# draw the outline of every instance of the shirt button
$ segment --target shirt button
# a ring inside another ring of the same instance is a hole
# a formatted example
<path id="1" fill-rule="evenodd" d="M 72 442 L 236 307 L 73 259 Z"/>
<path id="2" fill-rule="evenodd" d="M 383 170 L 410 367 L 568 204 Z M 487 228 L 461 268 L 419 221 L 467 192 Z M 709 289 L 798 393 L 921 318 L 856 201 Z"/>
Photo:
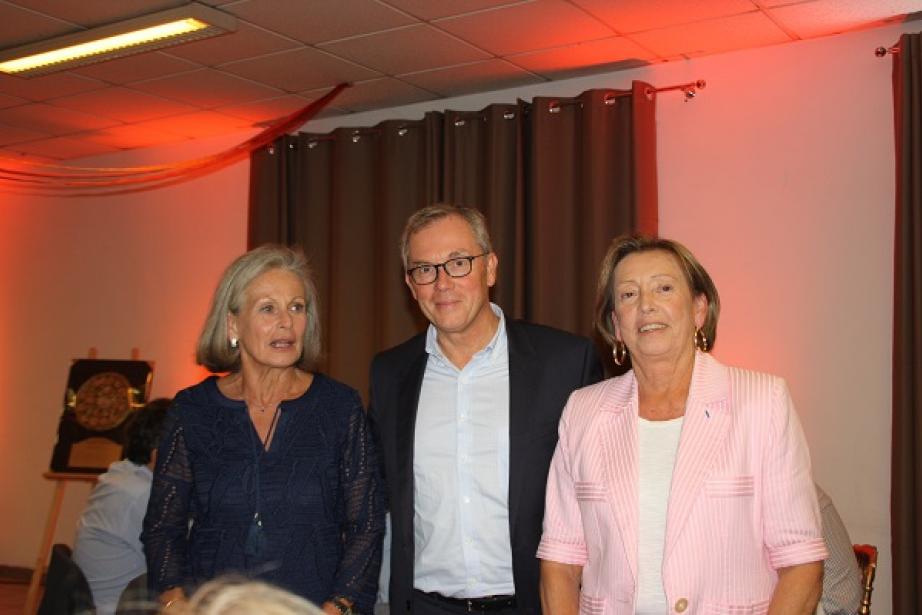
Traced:
<path id="1" fill-rule="evenodd" d="M 463 499 L 463 500 L 465 504 L 469 504 L 470 502 L 470 497 L 465 496 Z"/>
<path id="2" fill-rule="evenodd" d="M 674 608 L 677 613 L 683 613 L 688 607 L 688 600 L 685 598 L 680 598 L 675 602 Z"/>

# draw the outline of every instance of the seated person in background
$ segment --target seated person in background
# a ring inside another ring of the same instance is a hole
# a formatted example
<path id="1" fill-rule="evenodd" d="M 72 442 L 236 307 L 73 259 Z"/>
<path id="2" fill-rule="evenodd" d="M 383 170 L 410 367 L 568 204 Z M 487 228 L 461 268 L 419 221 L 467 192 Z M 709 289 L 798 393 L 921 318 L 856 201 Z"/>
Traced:
<path id="1" fill-rule="evenodd" d="M 824 538 L 828 552 L 828 557 L 824 563 L 822 595 L 816 615 L 853 615 L 857 613 L 862 596 L 861 572 L 854 553 L 852 542 L 843 523 L 830 498 L 817 484 L 816 490 L 822 521 Z"/>
<path id="2" fill-rule="evenodd" d="M 305 599 L 279 588 L 263 582 L 228 576 L 207 582 L 199 587 L 188 601 L 175 608 L 164 609 L 163 613 L 174 613 L 188 615 L 323 615 L 323 611 Z"/>
<path id="3" fill-rule="evenodd" d="M 139 537 L 150 494 L 153 465 L 164 419 L 171 399 L 155 399 L 130 418 L 125 430 L 124 459 L 111 464 L 107 472 L 101 475 L 78 522 L 73 558 L 89 582 L 98 615 L 113 614 L 121 592 L 132 579 L 146 572 L 145 558 Z"/>

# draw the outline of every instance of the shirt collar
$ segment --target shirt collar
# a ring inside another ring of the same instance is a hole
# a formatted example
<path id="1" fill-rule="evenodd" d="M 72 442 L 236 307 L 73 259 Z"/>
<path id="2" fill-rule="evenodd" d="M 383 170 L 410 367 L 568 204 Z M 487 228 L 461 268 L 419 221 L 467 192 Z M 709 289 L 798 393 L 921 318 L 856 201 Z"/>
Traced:
<path id="1" fill-rule="evenodd" d="M 497 353 L 505 350 L 507 343 L 507 339 L 504 314 L 501 308 L 494 303 L 490 302 L 490 308 L 499 320 L 496 332 L 492 338 L 483 349 L 474 354 L 475 358 L 483 357 L 491 362 Z M 446 363 L 450 363 L 443 353 L 437 341 L 438 332 L 434 325 L 430 324 L 427 330 L 425 349 L 428 354 Z"/>

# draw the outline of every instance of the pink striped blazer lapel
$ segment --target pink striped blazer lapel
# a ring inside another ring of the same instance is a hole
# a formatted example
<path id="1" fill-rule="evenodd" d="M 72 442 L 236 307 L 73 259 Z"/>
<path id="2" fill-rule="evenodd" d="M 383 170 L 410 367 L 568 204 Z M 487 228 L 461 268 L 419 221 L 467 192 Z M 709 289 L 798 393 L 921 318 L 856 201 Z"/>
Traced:
<path id="1" fill-rule="evenodd" d="M 618 386 L 606 387 L 606 395 L 601 401 L 600 437 L 602 456 L 600 461 L 605 469 L 610 503 L 618 528 L 635 583 L 637 578 L 638 511 L 637 470 L 637 393 L 632 371 L 628 377 L 619 380 Z"/>
<path id="2" fill-rule="evenodd" d="M 730 398 L 729 370 L 707 354 L 697 352 L 673 475 L 667 515 L 666 537 L 663 560 L 666 565 L 696 500 L 704 491 L 704 483 L 727 436 L 731 423 L 729 399 Z"/>

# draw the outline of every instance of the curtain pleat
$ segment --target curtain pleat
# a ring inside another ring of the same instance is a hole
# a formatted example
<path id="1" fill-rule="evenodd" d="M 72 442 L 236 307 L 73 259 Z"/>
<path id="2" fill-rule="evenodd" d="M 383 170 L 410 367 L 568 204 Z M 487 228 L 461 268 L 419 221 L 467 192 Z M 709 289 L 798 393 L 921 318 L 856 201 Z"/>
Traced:
<path id="1" fill-rule="evenodd" d="M 646 84 L 637 82 L 632 91 L 592 90 L 571 99 L 556 99 L 560 112 L 550 112 L 551 99 L 492 105 L 475 112 L 429 112 L 419 121 L 390 120 L 371 127 L 338 129 L 328 134 L 303 134 L 283 139 L 252 156 L 249 246 L 275 241 L 302 247 L 312 263 L 320 296 L 326 354 L 325 371 L 365 393 L 368 367 L 373 354 L 422 331 L 426 324 L 404 283 L 397 242 L 406 219 L 414 210 L 437 201 L 476 207 L 486 214 L 499 262 L 499 276 L 492 297 L 511 318 L 524 318 L 586 335 L 590 335 L 597 270 L 610 238 L 632 230 L 656 231 L 655 101 Z"/>
<path id="2" fill-rule="evenodd" d="M 922 531 L 919 526 L 922 515 L 922 331 L 918 320 L 922 309 L 922 34 L 906 34 L 901 37 L 895 57 L 893 74 L 897 173 L 895 231 L 893 386 L 892 450 L 891 457 L 891 528 L 893 555 L 893 613 L 922 613 Z"/>

